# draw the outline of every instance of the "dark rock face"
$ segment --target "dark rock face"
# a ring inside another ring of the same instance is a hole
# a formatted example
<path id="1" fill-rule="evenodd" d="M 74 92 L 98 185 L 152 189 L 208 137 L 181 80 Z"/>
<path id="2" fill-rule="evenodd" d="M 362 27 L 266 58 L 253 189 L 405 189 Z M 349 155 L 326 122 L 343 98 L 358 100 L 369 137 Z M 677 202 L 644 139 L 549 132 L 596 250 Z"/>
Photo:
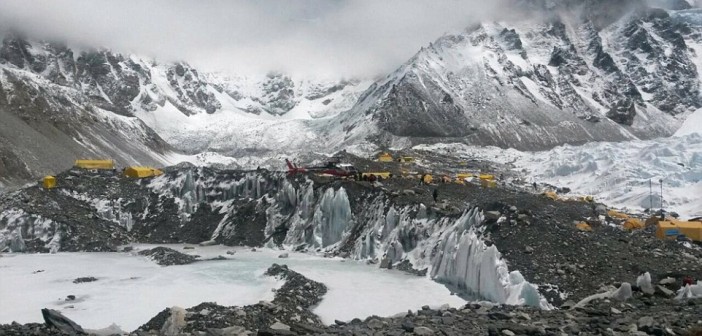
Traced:
<path id="1" fill-rule="evenodd" d="M 74 281 L 73 279 L 73 283 L 77 284 L 91 282 L 97 281 L 98 279 L 94 277 L 82 277 L 78 278 L 77 277 Z"/>
<path id="2" fill-rule="evenodd" d="M 615 106 L 607 113 L 607 117 L 618 123 L 630 126 L 633 124 L 636 114 L 636 110 L 633 102 L 625 100 L 620 102 Z"/>
<path id="3" fill-rule="evenodd" d="M 195 256 L 182 253 L 166 247 L 157 247 L 152 249 L 141 251 L 140 250 L 139 255 L 147 256 L 152 259 L 158 264 L 162 266 L 183 265 L 190 264 L 198 261 L 198 256 Z"/>
<path id="4" fill-rule="evenodd" d="M 276 115 L 282 115 L 289 111 L 296 106 L 295 98 L 294 85 L 293 81 L 288 77 L 278 73 L 272 73 L 267 76 L 267 79 L 262 85 L 264 95 L 260 100 L 267 112 Z M 334 88 L 331 88 L 329 93 L 333 92 Z"/>
<path id="5" fill-rule="evenodd" d="M 167 72 L 167 79 L 170 85 L 178 95 L 178 102 L 177 107 L 186 115 L 196 114 L 198 109 L 204 110 L 207 113 L 213 113 L 221 108 L 221 103 L 215 98 L 214 94 L 208 91 L 208 84 L 198 73 L 195 69 L 186 64 L 178 63 L 174 68 L 170 68 Z"/>

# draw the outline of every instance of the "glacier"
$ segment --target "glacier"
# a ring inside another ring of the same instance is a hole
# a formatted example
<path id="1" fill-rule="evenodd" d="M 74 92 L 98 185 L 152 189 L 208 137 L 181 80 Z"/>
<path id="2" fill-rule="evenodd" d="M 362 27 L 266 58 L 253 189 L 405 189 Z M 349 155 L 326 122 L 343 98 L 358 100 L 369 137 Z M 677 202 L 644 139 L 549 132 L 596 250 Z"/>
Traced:
<path id="1" fill-rule="evenodd" d="M 493 147 L 481 148 L 460 144 L 418 145 L 414 149 L 453 155 L 468 159 L 481 159 L 503 164 L 515 174 L 530 183 L 535 182 L 561 187 L 569 187 L 576 195 L 593 195 L 598 202 L 635 212 L 641 212 L 653 205 L 654 209 L 662 207 L 671 212 L 676 212 L 684 217 L 691 218 L 701 215 L 698 205 L 702 203 L 702 171 L 696 168 L 702 166 L 702 133 L 690 132 L 689 134 L 654 140 L 640 140 L 621 142 L 595 142 L 579 146 L 564 145 L 545 151 L 530 152 L 511 149 L 505 150 Z M 663 180 L 663 199 L 659 198 L 660 188 L 659 180 Z M 653 197 L 650 196 L 649 180 L 652 185 Z"/>

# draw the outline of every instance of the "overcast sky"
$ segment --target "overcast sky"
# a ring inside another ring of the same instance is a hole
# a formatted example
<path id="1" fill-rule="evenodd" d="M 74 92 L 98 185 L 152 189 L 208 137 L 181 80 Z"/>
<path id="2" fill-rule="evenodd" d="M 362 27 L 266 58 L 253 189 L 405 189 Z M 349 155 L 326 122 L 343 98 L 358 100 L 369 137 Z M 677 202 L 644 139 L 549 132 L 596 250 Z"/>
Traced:
<path id="1" fill-rule="evenodd" d="M 213 0 L 122 0 L 114 1 L 92 0 L 0 0 L 0 29 L 12 28 L 40 38 L 62 39 L 72 44 L 108 47 L 119 51 L 140 54 L 166 60 L 184 60 L 206 70 L 221 70 L 236 73 L 257 73 L 275 70 L 300 75 L 333 76 L 375 76 L 391 71 L 409 58 L 420 48 L 447 32 L 457 32 L 474 22 L 478 18 L 497 12 L 497 1 L 485 0 L 242 0 L 235 1 Z"/>

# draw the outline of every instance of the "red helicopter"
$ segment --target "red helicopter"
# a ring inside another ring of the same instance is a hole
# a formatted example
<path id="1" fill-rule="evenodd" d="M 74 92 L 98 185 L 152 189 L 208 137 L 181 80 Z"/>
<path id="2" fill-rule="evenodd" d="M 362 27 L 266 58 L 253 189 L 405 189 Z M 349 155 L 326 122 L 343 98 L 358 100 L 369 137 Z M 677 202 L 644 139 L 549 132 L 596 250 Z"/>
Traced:
<path id="1" fill-rule="evenodd" d="M 291 162 L 287 159 L 285 159 L 286 163 L 288 167 L 288 175 L 294 175 L 300 173 L 304 173 L 311 172 L 319 174 L 325 174 L 340 177 L 352 177 L 357 175 L 358 171 L 353 165 L 340 163 L 338 161 L 330 161 L 324 166 L 302 167 L 298 167 Z"/>

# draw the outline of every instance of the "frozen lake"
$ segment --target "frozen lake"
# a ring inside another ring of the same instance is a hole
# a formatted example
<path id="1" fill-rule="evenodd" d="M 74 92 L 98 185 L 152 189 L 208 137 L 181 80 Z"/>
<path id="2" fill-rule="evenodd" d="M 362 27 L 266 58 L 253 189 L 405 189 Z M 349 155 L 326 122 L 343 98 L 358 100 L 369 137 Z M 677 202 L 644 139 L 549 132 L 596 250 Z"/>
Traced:
<path id="1" fill-rule="evenodd" d="M 173 306 L 188 308 L 203 302 L 216 302 L 221 305 L 245 305 L 273 299 L 273 290 L 283 283 L 262 274 L 273 263 L 284 264 L 311 279 L 324 283 L 330 289 L 314 312 L 327 323 L 372 315 L 389 316 L 426 305 L 436 307 L 446 304 L 457 307 L 466 303 L 458 297 L 450 295 L 449 290 L 427 278 L 408 275 L 399 271 L 379 269 L 377 265 L 292 253 L 286 260 L 276 257 L 283 252 L 265 249 L 253 253 L 247 249 L 216 246 L 197 247 L 193 250 L 183 250 L 183 245 L 160 245 L 170 247 L 188 254 L 197 254 L 205 258 L 225 256 L 227 260 L 198 262 L 190 265 L 162 267 L 147 258 L 130 253 L 3 254 L 0 260 L 0 323 L 21 322 L 43 322 L 40 309 L 45 308 L 57 309 L 84 327 L 91 329 L 104 328 L 114 323 L 127 331 L 134 330 L 164 309 Z M 74 278 L 93 276 L 99 281 L 73 284 Z M 76 295 L 76 301 L 65 301 L 66 295 Z M 137 250 L 158 246 L 138 245 Z M 227 255 L 226 250 L 236 250 L 235 256 Z"/>

